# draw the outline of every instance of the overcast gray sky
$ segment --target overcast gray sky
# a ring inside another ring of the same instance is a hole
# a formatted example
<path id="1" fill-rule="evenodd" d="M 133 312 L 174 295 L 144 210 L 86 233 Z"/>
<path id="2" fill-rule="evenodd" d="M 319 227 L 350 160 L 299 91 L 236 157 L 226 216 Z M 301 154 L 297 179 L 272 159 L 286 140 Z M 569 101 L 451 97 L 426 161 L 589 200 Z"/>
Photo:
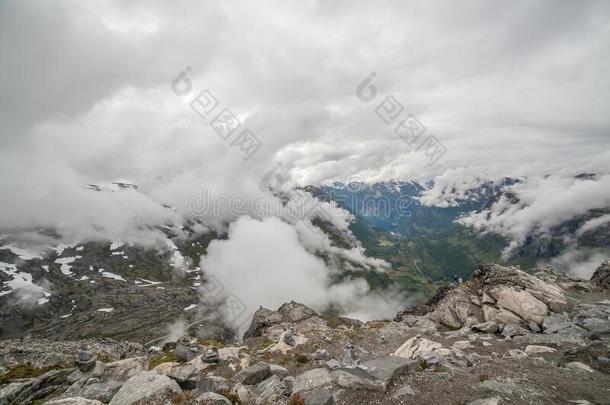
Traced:
<path id="1" fill-rule="evenodd" d="M 184 212 L 190 196 L 206 184 L 215 192 L 255 192 L 259 178 L 277 161 L 296 182 L 309 184 L 358 174 L 370 180 L 429 178 L 445 173 L 495 176 L 556 174 L 569 175 L 585 171 L 610 173 L 610 1 L 547 1 L 379 1 L 239 1 L 1 1 L 0 6 L 0 179 L 4 194 L 0 202 L 0 227 L 59 224 L 74 229 L 92 225 L 121 234 L 126 222 L 175 219 Z M 206 88 L 262 141 L 262 147 L 247 161 L 238 150 L 220 137 L 189 106 L 192 96 Z M 406 144 L 375 113 L 376 104 L 391 94 L 445 145 L 447 152 L 431 166 L 425 155 Z M 139 184 L 144 196 L 100 197 L 80 187 L 91 182 L 106 182 L 126 178 Z M 173 94 L 170 82 L 189 65 L 193 92 L 183 98 Z M 378 97 L 367 104 L 356 98 L 356 87 L 373 71 Z M 167 202 L 178 207 L 177 213 L 160 212 L 155 201 Z"/>

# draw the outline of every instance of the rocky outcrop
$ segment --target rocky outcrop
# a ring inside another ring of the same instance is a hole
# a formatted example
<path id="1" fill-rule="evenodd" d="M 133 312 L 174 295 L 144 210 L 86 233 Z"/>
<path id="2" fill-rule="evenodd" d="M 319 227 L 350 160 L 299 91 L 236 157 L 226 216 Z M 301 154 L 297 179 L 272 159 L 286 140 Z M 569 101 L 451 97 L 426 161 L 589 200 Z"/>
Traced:
<path id="1" fill-rule="evenodd" d="M 258 337 L 262 335 L 268 329 L 274 326 L 285 326 L 282 331 L 295 323 L 304 321 L 317 315 L 315 311 L 302 304 L 297 303 L 293 301 L 282 305 L 276 312 L 262 307 L 256 311 L 250 326 L 244 335 L 244 339 Z"/>
<path id="2" fill-rule="evenodd" d="M 60 404 L 155 404 L 159 403 L 226 404 L 287 404 L 434 403 L 553 403 L 558 398 L 604 403 L 610 383 L 610 301 L 604 291 L 586 282 L 570 279 L 547 268 L 532 274 L 517 269 L 494 265 L 483 265 L 467 283 L 442 288 L 424 305 L 403 311 L 394 319 L 363 323 L 319 314 L 304 305 L 292 302 L 283 305 L 277 310 L 259 309 L 249 329 L 249 335 L 239 347 L 233 342 L 199 339 L 189 336 L 150 351 L 127 343 L 99 340 L 75 342 L 46 342 L 46 352 L 38 341 L 29 347 L 14 341 L 0 342 L 0 404 L 27 404 L 38 401 Z M 30 361 L 37 366 L 31 370 L 23 365 Z"/>
<path id="3" fill-rule="evenodd" d="M 591 284 L 598 287 L 605 289 L 610 289 L 610 260 L 605 259 L 595 271 L 591 279 Z"/>

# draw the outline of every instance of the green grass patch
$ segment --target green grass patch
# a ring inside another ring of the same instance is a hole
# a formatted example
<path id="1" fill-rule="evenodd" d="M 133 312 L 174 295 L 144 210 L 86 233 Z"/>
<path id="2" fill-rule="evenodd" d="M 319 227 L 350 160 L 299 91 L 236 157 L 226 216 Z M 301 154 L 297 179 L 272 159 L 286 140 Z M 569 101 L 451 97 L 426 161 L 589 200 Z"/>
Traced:
<path id="1" fill-rule="evenodd" d="M 71 366 L 69 365 L 56 365 L 48 367 L 38 368 L 34 367 L 29 363 L 24 363 L 11 368 L 5 373 L 0 376 L 0 384 L 4 384 L 14 380 L 28 378 L 34 378 L 39 376 L 51 370 L 61 368 L 66 368 Z"/>
<path id="2" fill-rule="evenodd" d="M 160 364 L 170 362 L 180 362 L 181 360 L 175 355 L 173 351 L 165 351 L 167 352 L 162 352 L 161 354 L 150 359 L 149 364 L 149 370 L 153 369 Z"/>

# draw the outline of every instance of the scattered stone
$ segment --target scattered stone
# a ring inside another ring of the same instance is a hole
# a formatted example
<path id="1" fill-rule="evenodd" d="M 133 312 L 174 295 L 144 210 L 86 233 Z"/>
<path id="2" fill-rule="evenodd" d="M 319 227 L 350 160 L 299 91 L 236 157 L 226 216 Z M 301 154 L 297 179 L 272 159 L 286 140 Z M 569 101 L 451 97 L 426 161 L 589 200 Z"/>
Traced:
<path id="1" fill-rule="evenodd" d="M 386 384 L 379 380 L 362 368 L 340 368 L 331 371 L 330 375 L 334 383 L 344 388 L 359 389 L 367 389 L 381 392 L 385 391 Z"/>
<path id="2" fill-rule="evenodd" d="M 178 365 L 182 363 L 174 362 L 165 362 L 167 363 L 162 363 L 153 368 L 153 370 L 157 372 L 159 374 L 167 376 L 173 367 L 177 366 Z"/>
<path id="3" fill-rule="evenodd" d="M 325 389 L 315 389 L 302 395 L 304 401 L 304 405 L 331 405 L 335 404 L 333 396 L 332 391 Z"/>
<path id="4" fill-rule="evenodd" d="M 430 368 L 436 368 L 441 365 L 443 360 L 441 356 L 436 352 L 424 352 L 419 352 L 418 357 L 420 367 L 425 369 Z"/>
<path id="5" fill-rule="evenodd" d="M 606 364 L 610 364 L 610 358 L 605 356 L 598 356 L 597 359 L 600 363 Z"/>
<path id="6" fill-rule="evenodd" d="M 294 387 L 296 380 L 297 379 L 293 376 L 287 376 L 281 381 L 284 383 L 285 389 L 284 393 L 286 396 L 290 396 L 293 392 Z"/>
<path id="7" fill-rule="evenodd" d="M 199 381 L 202 371 L 209 367 L 209 364 L 202 361 L 200 357 L 198 357 L 186 363 L 180 363 L 172 367 L 167 374 L 167 376 L 174 380 L 179 384 L 181 388 L 189 390 L 195 388 Z"/>
<path id="8" fill-rule="evenodd" d="M 77 356 L 76 363 L 78 368 L 81 372 L 85 373 L 93 369 L 96 365 L 97 357 L 92 352 L 83 350 L 78 353 Z"/>
<path id="9" fill-rule="evenodd" d="M 83 372 L 80 368 L 76 368 L 66 379 L 68 383 L 73 383 L 80 380 L 84 380 L 90 378 L 96 378 L 100 377 L 104 374 L 105 370 L 105 364 L 99 361 L 96 361 L 94 367 L 87 372 Z"/>
<path id="10" fill-rule="evenodd" d="M 114 380 L 115 381 L 124 382 L 143 371 L 147 370 L 148 366 L 148 358 L 141 356 L 143 357 L 135 357 L 108 363 L 105 364 L 104 375 L 104 379 Z"/>
<path id="11" fill-rule="evenodd" d="M 326 360 L 330 358 L 330 356 L 327 350 L 323 348 L 318 348 L 312 357 L 316 360 Z"/>
<path id="12" fill-rule="evenodd" d="M 326 362 L 326 366 L 331 369 L 339 368 L 341 365 L 342 364 L 338 361 L 334 359 L 331 359 Z"/>
<path id="13" fill-rule="evenodd" d="M 291 329 L 293 328 L 289 328 L 284 335 L 283 339 L 284 343 L 285 343 L 290 346 L 295 346 L 296 344 L 294 333 L 295 332 Z"/>
<path id="14" fill-rule="evenodd" d="M 510 357 L 519 359 L 528 357 L 528 354 L 525 352 L 519 349 L 512 349 L 508 351 L 507 355 L 504 356 L 506 357 Z"/>
<path id="15" fill-rule="evenodd" d="M 179 340 L 176 344 L 174 351 L 175 356 L 182 361 L 189 361 L 203 354 L 205 350 L 205 347 L 197 343 L 196 339 L 192 339 L 185 336 Z"/>
<path id="16" fill-rule="evenodd" d="M 573 361 L 575 362 L 570 362 L 565 364 L 565 368 L 566 367 L 572 370 L 579 371 L 585 371 L 591 373 L 595 372 L 592 368 L 585 364 L 581 362 Z"/>
<path id="17" fill-rule="evenodd" d="M 194 404 L 211 405 L 230 405 L 233 403 L 229 399 L 223 396 L 213 392 L 204 392 L 195 398 Z"/>
<path id="18" fill-rule="evenodd" d="M 490 398 L 480 399 L 473 401 L 469 402 L 468 405 L 499 405 L 502 398 L 498 397 L 492 397 Z"/>
<path id="19" fill-rule="evenodd" d="M 285 392 L 286 388 L 279 377 L 274 375 L 262 381 L 255 386 L 251 390 L 256 399 L 255 404 L 274 404 L 279 403 Z"/>
<path id="20" fill-rule="evenodd" d="M 217 363 L 221 360 L 220 359 L 218 348 L 214 347 L 211 347 L 206 350 L 204 361 L 206 363 Z"/>
<path id="21" fill-rule="evenodd" d="M 498 392 L 503 394 L 510 395 L 516 392 L 522 392 L 522 388 L 514 384 L 501 382 L 492 380 L 487 380 L 480 384 L 479 387 L 489 390 Z"/>
<path id="22" fill-rule="evenodd" d="M 492 334 L 498 332 L 498 327 L 497 323 L 492 321 L 488 321 L 488 322 L 479 323 L 472 326 L 470 330 L 477 332 L 488 333 Z"/>
<path id="23" fill-rule="evenodd" d="M 69 398 L 57 399 L 46 402 L 45 401 L 45 405 L 103 405 L 103 403 L 97 400 L 86 399 L 81 397 L 73 397 Z"/>
<path id="24" fill-rule="evenodd" d="M 253 385 L 258 383 L 271 376 L 271 369 L 269 364 L 264 362 L 260 362 L 256 364 L 246 368 L 234 375 L 233 379 L 244 384 L 249 385 Z"/>
<path id="25" fill-rule="evenodd" d="M 411 387 L 407 385 L 400 388 L 393 393 L 392 397 L 396 399 L 398 399 L 401 397 L 408 395 L 415 395 L 415 393 Z"/>
<path id="26" fill-rule="evenodd" d="M 516 324 L 513 323 L 505 325 L 501 333 L 503 337 L 511 337 L 528 334 L 530 332 Z"/>
<path id="27" fill-rule="evenodd" d="M 240 383 L 238 383 L 230 390 L 231 394 L 237 397 L 242 404 L 252 404 L 256 401 L 255 395 L 247 386 Z"/>
<path id="28" fill-rule="evenodd" d="M 81 382 L 77 382 L 71 385 L 64 393 L 61 397 L 64 398 L 78 397 L 92 400 L 96 400 L 104 403 L 108 403 L 121 387 L 123 384 L 112 380 L 103 382 L 99 382 L 98 379 L 93 378 Z"/>
<path id="29" fill-rule="evenodd" d="M 231 347 L 226 347 L 218 349 L 219 355 L 219 359 L 222 361 L 237 359 L 239 359 L 239 353 L 244 347 L 245 346 L 235 347 L 237 346 L 233 346 Z"/>
<path id="30" fill-rule="evenodd" d="M 396 356 L 387 356 L 367 361 L 363 365 L 368 373 L 385 383 L 386 383 L 392 379 L 404 374 L 410 371 L 414 371 L 417 363 L 416 361 Z"/>
<path id="31" fill-rule="evenodd" d="M 281 379 L 285 378 L 289 375 L 289 371 L 285 368 L 279 365 L 275 364 L 270 364 L 270 366 L 271 374 L 277 376 Z"/>
<path id="32" fill-rule="evenodd" d="M 223 377 L 219 376 L 202 376 L 199 380 L 197 387 L 198 392 L 211 392 L 218 393 L 220 389 L 225 388 L 228 390 L 229 386 L 228 380 Z"/>
<path id="33" fill-rule="evenodd" d="M 530 354 L 548 353 L 552 353 L 556 351 L 556 349 L 547 346 L 533 345 L 528 345 L 525 349 L 525 353 Z"/>
<path id="34" fill-rule="evenodd" d="M 582 326 L 591 332 L 601 334 L 610 334 L 610 319 L 590 318 L 585 318 L 580 322 Z"/>
<path id="35" fill-rule="evenodd" d="M 421 352 L 429 352 L 442 347 L 443 346 L 439 343 L 429 340 L 418 335 L 408 340 L 396 350 L 393 354 L 393 356 L 398 356 L 413 359 L 417 358 L 418 354 Z"/>
<path id="36" fill-rule="evenodd" d="M 164 344 L 162 348 L 162 351 L 166 351 L 173 350 L 176 348 L 177 343 L 175 342 L 168 342 Z"/>
<path id="37" fill-rule="evenodd" d="M 318 368 L 307 371 L 295 377 L 295 380 L 293 388 L 293 392 L 298 392 L 315 388 L 323 386 L 331 383 L 332 381 L 329 371 L 325 368 Z"/>
<path id="38" fill-rule="evenodd" d="M 343 367 L 353 367 L 355 364 L 355 359 L 354 350 L 353 346 L 349 343 L 347 343 L 344 348 L 344 350 L 342 362 Z"/>
<path id="39" fill-rule="evenodd" d="M 51 370 L 38 377 L 21 382 L 16 382 L 11 384 L 7 387 L 0 389 L 0 403 L 17 404 L 28 404 L 39 398 L 44 397 L 66 383 L 67 376 L 72 373 L 75 369 L 64 369 L 62 370 Z"/>
<path id="40" fill-rule="evenodd" d="M 553 314 L 543 319 L 542 326 L 544 330 L 544 334 L 552 334 L 556 333 L 567 334 L 574 332 L 582 333 L 586 332 L 584 330 L 573 323 L 565 316 L 557 314 Z"/>
<path id="41" fill-rule="evenodd" d="M 534 322 L 530 322 L 528 325 L 531 331 L 537 333 L 541 333 L 542 331 L 539 325 Z"/>
<path id="42" fill-rule="evenodd" d="M 128 405 L 136 403 L 141 404 L 159 404 L 173 401 L 178 402 L 183 396 L 182 391 L 176 382 L 165 376 L 163 376 L 153 371 L 147 371 L 136 375 L 127 380 L 108 404 L 113 405 Z"/>
<path id="43" fill-rule="evenodd" d="M 474 347 L 471 343 L 470 341 L 457 341 L 453 343 L 452 348 L 454 348 L 460 350 L 470 349 Z"/>

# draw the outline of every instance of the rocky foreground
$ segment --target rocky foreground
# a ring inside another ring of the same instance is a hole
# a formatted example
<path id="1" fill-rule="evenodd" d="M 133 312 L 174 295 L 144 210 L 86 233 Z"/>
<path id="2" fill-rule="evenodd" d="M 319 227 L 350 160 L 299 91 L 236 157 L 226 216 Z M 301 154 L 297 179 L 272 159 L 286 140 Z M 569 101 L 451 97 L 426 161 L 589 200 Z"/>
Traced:
<path id="1" fill-rule="evenodd" d="M 502 404 L 506 403 L 567 404 L 610 404 L 610 263 L 605 261 L 589 282 L 571 279 L 549 268 L 530 274 L 518 269 L 483 264 L 465 284 L 442 288 L 424 305 L 404 309 L 395 319 L 363 323 L 351 319 L 322 315 L 303 305 L 292 302 L 283 305 L 276 311 L 261 308 L 256 314 L 242 342 L 205 340 L 185 336 L 160 348 L 146 348 L 142 344 L 104 339 L 53 342 L 37 339 L 8 340 L 0 342 L 0 404 L 222 404 L 298 404 L 315 405 L 338 404 Z"/>

